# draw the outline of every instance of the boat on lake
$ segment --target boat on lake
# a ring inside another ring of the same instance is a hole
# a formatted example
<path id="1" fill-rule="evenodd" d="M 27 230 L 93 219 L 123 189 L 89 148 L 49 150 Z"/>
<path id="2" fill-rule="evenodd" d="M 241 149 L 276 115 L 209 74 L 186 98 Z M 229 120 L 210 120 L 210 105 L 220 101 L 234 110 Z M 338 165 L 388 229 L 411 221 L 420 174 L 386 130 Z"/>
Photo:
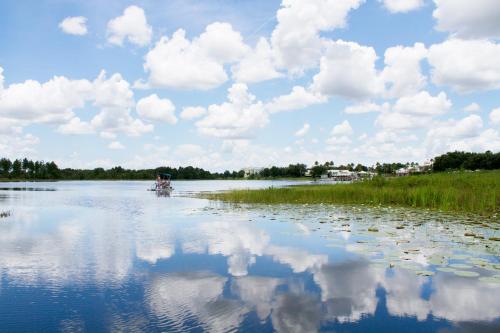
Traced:
<path id="1" fill-rule="evenodd" d="M 153 186 L 150 190 L 152 191 L 161 192 L 166 192 L 170 193 L 173 189 L 171 185 L 171 175 L 167 173 L 159 173 L 156 178 L 155 184 Z"/>

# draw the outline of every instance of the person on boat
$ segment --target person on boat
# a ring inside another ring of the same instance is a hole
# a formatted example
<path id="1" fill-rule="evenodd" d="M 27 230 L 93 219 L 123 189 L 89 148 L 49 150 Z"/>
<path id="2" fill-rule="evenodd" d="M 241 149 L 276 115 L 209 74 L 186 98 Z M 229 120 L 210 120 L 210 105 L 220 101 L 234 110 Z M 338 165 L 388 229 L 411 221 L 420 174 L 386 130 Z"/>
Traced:
<path id="1" fill-rule="evenodd" d="M 169 189 L 171 188 L 170 184 L 171 186 L 170 174 L 161 174 L 161 173 L 157 175 L 156 182 L 156 189 L 159 190 Z"/>
<path id="2" fill-rule="evenodd" d="M 161 187 L 161 181 L 162 183 L 160 175 L 158 173 L 156 180 L 156 189 L 162 188 Z"/>

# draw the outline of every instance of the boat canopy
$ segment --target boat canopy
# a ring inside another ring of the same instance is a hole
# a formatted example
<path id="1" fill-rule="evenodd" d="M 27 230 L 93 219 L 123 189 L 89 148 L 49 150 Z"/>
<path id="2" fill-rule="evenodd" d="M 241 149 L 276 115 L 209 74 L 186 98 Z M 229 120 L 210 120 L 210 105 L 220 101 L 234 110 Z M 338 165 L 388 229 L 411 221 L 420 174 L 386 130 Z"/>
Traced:
<path id="1" fill-rule="evenodd" d="M 171 174 L 165 173 L 159 173 L 160 179 L 169 179 L 171 178 Z"/>

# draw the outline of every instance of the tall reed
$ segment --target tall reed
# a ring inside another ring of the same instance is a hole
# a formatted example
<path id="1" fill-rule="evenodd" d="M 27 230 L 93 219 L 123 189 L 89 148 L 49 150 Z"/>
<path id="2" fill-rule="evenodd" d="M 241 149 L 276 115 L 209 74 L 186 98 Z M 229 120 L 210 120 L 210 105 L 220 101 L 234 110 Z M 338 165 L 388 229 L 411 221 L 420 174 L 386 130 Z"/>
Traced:
<path id="1" fill-rule="evenodd" d="M 500 211 L 500 170 L 498 171 L 440 173 L 389 178 L 377 177 L 371 180 L 346 184 L 304 185 L 256 190 L 238 190 L 208 194 L 207 198 L 232 202 L 276 204 L 289 203 L 303 204 L 307 203 L 356 204 L 389 205 L 425 208 L 447 211 L 458 211 L 488 214 L 493 214 Z"/>

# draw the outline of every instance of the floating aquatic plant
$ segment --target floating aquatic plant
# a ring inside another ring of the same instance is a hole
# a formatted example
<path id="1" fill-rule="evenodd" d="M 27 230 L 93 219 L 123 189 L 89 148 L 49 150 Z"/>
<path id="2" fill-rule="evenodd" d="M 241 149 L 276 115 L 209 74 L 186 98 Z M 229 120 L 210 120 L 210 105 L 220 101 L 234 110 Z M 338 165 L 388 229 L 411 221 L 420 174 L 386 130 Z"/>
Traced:
<path id="1" fill-rule="evenodd" d="M 420 270 L 422 271 L 417 271 L 416 273 L 417 275 L 426 276 L 431 276 L 435 275 L 435 272 L 430 271 L 426 270 Z"/>
<path id="2" fill-rule="evenodd" d="M 451 273 L 456 271 L 457 270 L 449 267 L 438 267 L 436 268 L 438 271 L 445 272 L 449 272 Z"/>
<path id="3" fill-rule="evenodd" d="M 271 205 L 246 205 L 242 208 L 254 214 L 248 218 L 268 223 L 279 223 L 276 221 L 299 221 L 307 226 L 309 230 L 328 240 L 325 246 L 334 250 L 341 249 L 367 259 L 371 264 L 388 269 L 395 268 L 409 270 L 420 276 L 431 276 L 441 273 L 449 273 L 468 278 L 482 278 L 483 283 L 492 280 L 488 274 L 500 271 L 500 264 L 495 264 L 491 258 L 500 254 L 500 243 L 494 238 L 498 236 L 493 226 L 500 226 L 494 219 L 473 215 L 465 215 L 457 213 L 429 211 L 394 207 L 355 206 L 313 205 L 296 206 L 287 204 Z M 353 235 L 346 238 L 348 232 Z"/>
<path id="4" fill-rule="evenodd" d="M 460 269 L 468 269 L 472 268 L 472 266 L 465 264 L 450 264 L 449 266 L 453 268 Z"/>
<path id="5" fill-rule="evenodd" d="M 500 284 L 500 275 L 494 275 L 496 276 L 481 277 L 478 279 L 482 282 L 493 284 Z"/>
<path id="6" fill-rule="evenodd" d="M 480 274 L 476 272 L 470 271 L 454 270 L 453 273 L 458 276 L 465 277 L 478 277 Z"/>

